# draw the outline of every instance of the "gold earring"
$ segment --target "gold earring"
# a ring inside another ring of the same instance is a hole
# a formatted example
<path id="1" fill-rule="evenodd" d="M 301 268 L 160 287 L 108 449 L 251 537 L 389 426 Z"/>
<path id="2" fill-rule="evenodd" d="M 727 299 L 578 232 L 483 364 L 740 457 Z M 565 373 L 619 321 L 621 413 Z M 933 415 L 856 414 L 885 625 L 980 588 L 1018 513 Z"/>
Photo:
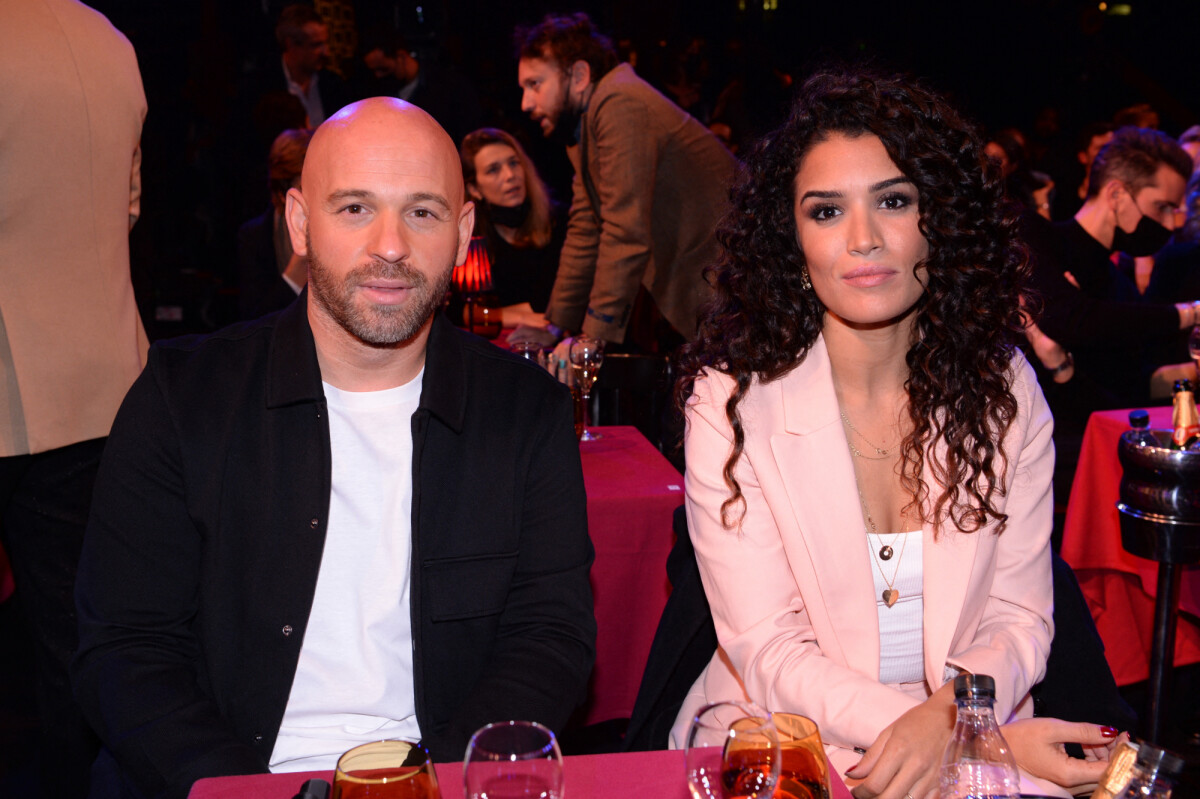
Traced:
<path id="1" fill-rule="evenodd" d="M 801 272 L 801 290 L 808 291 L 812 290 L 812 285 L 807 267 L 803 265 Z"/>

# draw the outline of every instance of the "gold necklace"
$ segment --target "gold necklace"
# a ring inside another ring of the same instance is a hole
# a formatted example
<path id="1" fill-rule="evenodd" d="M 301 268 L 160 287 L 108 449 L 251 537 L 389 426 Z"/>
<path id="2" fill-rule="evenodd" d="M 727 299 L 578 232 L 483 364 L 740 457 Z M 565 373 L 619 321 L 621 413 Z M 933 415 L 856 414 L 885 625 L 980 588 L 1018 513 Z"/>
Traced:
<path id="1" fill-rule="evenodd" d="M 876 445 L 868 439 L 855 427 L 843 410 L 839 408 L 840 416 L 847 427 L 856 434 L 869 446 L 876 451 L 876 456 L 868 456 L 863 453 L 848 440 L 849 447 L 853 455 L 860 458 L 872 460 L 882 460 L 888 458 L 892 453 L 891 449 L 883 448 Z"/>
<path id="2" fill-rule="evenodd" d="M 894 587 L 899 571 L 899 567 L 907 544 L 908 536 L 901 533 L 895 533 L 904 538 L 891 580 L 889 581 L 879 560 L 889 560 L 892 556 L 892 547 L 885 544 L 881 546 L 877 556 L 873 546 L 869 546 L 874 563 L 887 587 L 880 595 L 887 608 L 893 607 L 899 599 L 899 592 Z M 879 538 L 877 526 L 872 517 L 861 489 L 856 486 L 865 517 L 870 529 L 865 532 Z M 906 513 L 902 510 L 901 514 L 902 524 L 906 517 Z"/>

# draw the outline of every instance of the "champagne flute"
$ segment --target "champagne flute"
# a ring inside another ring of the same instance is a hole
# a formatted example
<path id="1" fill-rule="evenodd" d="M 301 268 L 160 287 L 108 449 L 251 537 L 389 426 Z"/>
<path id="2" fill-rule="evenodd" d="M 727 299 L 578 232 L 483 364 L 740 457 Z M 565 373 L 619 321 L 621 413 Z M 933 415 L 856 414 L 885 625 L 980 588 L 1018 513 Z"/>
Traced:
<path id="1" fill-rule="evenodd" d="M 721 702 L 702 707 L 693 719 L 687 735 L 685 766 L 689 788 L 693 799 L 769 799 L 779 778 L 781 766 L 780 740 L 770 713 L 750 703 L 738 702 Z"/>
<path id="2" fill-rule="evenodd" d="M 588 408 L 591 389 L 596 379 L 597 372 L 604 360 L 604 341 L 580 334 L 573 339 L 569 349 L 569 357 L 573 372 L 575 383 L 581 394 L 584 410 L 583 432 L 580 441 L 592 441 L 601 438 L 600 434 L 588 431 Z"/>
<path id="3" fill-rule="evenodd" d="M 466 799 L 561 799 L 563 792 L 562 760 L 557 741 L 552 731 L 537 722 L 509 721 L 489 724 L 477 731 L 469 742 L 464 759 L 464 786 Z"/>
<path id="4" fill-rule="evenodd" d="M 427 750 L 418 743 L 400 740 L 385 740 L 357 746 L 343 754 L 337 763 L 332 791 L 332 799 L 440 799 L 436 773 Z"/>

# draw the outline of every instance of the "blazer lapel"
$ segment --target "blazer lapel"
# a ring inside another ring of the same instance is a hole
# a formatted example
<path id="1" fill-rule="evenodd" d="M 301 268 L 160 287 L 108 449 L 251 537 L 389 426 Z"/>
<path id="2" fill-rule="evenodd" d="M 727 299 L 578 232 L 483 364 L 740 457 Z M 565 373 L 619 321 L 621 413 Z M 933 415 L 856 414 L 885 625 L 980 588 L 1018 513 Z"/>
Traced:
<path id="1" fill-rule="evenodd" d="M 770 445 L 787 493 L 797 529 L 793 535 L 784 535 L 784 545 L 806 599 L 806 606 L 824 654 L 866 675 L 879 676 L 879 631 L 870 559 L 864 541 L 866 529 L 852 463 L 833 388 L 830 364 L 823 340 L 819 337 L 800 366 L 776 382 L 784 412 L 783 432 L 773 434 Z"/>

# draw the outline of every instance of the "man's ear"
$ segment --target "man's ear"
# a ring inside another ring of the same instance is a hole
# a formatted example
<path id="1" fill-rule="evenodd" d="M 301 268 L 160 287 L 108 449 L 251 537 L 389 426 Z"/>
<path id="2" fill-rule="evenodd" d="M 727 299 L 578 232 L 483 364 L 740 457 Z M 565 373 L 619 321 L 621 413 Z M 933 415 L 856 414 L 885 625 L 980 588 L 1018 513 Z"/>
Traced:
<path id="1" fill-rule="evenodd" d="M 302 256 L 308 256 L 306 235 L 308 222 L 307 208 L 301 191 L 296 188 L 290 188 L 287 193 L 286 197 L 285 216 L 292 244 L 292 248 L 295 253 Z"/>
<path id="2" fill-rule="evenodd" d="M 570 85 L 571 90 L 578 94 L 583 92 L 592 81 L 590 66 L 586 61 L 580 60 L 576 60 L 572 65 L 569 71 Z"/>
<path id="3" fill-rule="evenodd" d="M 465 263 L 470 242 L 474 228 L 475 212 L 475 206 L 473 202 L 466 202 L 460 212 L 458 223 L 459 241 L 456 255 L 455 266 L 459 266 Z"/>

